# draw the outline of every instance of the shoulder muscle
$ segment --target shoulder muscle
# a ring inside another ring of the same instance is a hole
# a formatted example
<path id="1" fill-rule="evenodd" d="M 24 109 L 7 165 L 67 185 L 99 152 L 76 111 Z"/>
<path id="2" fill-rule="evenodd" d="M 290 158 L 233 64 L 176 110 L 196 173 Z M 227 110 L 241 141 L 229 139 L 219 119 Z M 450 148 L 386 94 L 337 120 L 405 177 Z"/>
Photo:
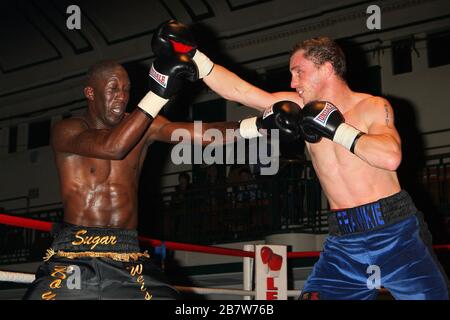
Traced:
<path id="1" fill-rule="evenodd" d="M 364 119 L 366 123 L 369 128 L 375 125 L 380 126 L 384 126 L 391 129 L 395 129 L 394 122 L 394 113 L 392 107 L 389 102 L 385 99 L 381 97 L 371 97 L 364 100 L 363 105 Z"/>

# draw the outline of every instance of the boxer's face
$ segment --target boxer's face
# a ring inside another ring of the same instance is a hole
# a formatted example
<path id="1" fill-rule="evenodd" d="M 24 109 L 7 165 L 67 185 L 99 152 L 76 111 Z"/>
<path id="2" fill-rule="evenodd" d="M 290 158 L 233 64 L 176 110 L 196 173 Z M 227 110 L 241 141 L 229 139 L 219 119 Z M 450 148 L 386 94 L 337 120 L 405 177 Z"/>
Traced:
<path id="1" fill-rule="evenodd" d="M 129 99 L 130 83 L 128 75 L 124 68 L 119 66 L 110 70 L 104 71 L 97 80 L 94 86 L 94 105 L 97 117 L 107 126 L 115 126 L 123 119 L 127 103 Z"/>
<path id="2" fill-rule="evenodd" d="M 302 50 L 300 50 L 293 55 L 290 60 L 290 69 L 292 77 L 291 80 L 291 88 L 294 88 L 302 99 L 304 104 L 314 100 L 320 100 L 320 92 L 324 82 L 323 74 L 320 66 L 318 67 L 315 63 L 308 59 L 304 57 L 304 54 Z"/>

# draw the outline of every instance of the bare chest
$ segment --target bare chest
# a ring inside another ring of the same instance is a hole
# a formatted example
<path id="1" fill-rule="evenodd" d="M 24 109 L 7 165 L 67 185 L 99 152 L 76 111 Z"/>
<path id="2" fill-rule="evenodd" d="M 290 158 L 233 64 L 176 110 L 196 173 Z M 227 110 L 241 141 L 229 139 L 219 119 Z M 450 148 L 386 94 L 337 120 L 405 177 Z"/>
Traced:
<path id="1" fill-rule="evenodd" d="M 111 185 L 116 184 L 132 184 L 137 182 L 141 170 L 143 161 L 146 152 L 140 146 L 133 149 L 124 159 L 118 160 L 101 159 L 85 157 L 77 155 L 63 156 L 57 157 L 57 162 L 61 177 L 64 183 L 71 181 L 81 185 L 89 186 L 91 188 L 95 188 L 101 185 L 107 184 Z"/>
<path id="2" fill-rule="evenodd" d="M 307 145 L 309 153 L 313 161 L 315 169 L 323 175 L 321 176 L 327 176 L 331 178 L 334 176 L 341 176 L 360 170 L 368 165 L 363 161 L 344 147 L 328 139 L 323 138 L 319 143 Z M 350 112 L 350 113 L 344 115 L 346 123 L 362 131 L 367 132 L 367 129 L 362 119 L 355 114 Z"/>

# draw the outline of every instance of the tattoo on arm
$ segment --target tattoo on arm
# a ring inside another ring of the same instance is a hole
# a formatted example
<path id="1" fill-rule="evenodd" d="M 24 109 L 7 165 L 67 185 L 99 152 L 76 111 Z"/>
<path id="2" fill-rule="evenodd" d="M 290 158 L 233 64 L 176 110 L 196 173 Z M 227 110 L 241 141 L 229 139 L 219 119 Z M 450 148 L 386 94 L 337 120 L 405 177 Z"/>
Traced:
<path id="1" fill-rule="evenodd" d="M 385 118 L 386 126 L 390 125 L 389 124 L 389 110 L 387 105 L 386 104 L 384 105 L 386 116 Z"/>

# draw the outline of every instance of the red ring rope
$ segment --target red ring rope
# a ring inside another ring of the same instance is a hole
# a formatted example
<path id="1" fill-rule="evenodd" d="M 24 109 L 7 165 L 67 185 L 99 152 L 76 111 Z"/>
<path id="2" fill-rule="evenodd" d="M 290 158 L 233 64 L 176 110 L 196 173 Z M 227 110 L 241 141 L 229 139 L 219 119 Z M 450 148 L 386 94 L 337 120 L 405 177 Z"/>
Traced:
<path id="1" fill-rule="evenodd" d="M 174 242 L 168 241 L 164 241 L 165 248 L 176 250 L 198 252 L 203 253 L 223 255 L 245 257 L 250 257 L 254 258 L 254 253 L 237 249 L 224 248 L 215 246 L 207 246 Z M 50 222 L 33 219 L 14 216 L 4 214 L 0 214 L 0 224 L 26 228 L 49 232 L 52 227 L 52 223 Z M 287 252 L 287 258 L 306 258 L 319 257 L 321 252 L 319 251 L 313 251 L 309 252 Z M 164 242 L 162 241 L 139 236 L 140 243 L 154 247 L 161 246 Z M 434 245 L 432 249 L 439 251 L 450 250 L 450 245 Z"/>

